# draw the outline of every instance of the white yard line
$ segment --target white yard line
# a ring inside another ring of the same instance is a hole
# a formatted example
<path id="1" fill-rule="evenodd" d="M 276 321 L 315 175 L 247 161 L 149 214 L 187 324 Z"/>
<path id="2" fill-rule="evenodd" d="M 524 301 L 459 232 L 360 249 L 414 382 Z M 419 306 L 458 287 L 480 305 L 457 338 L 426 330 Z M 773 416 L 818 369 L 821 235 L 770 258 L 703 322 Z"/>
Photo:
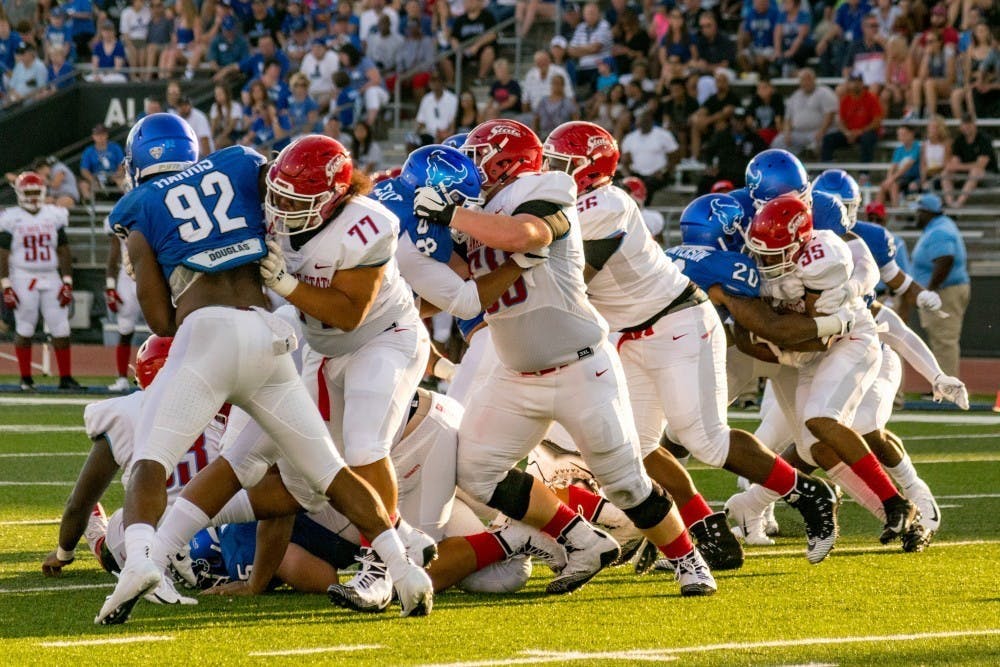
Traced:
<path id="1" fill-rule="evenodd" d="M 744 553 L 748 556 L 775 556 L 804 554 L 802 547 L 763 548 L 747 547 Z M 864 553 L 874 551 L 881 551 L 892 552 L 899 551 L 899 545 L 882 545 L 874 543 L 868 546 L 835 547 L 832 554 L 857 553 Z M 937 549 L 948 547 L 955 547 L 1000 544 L 1000 540 L 967 540 L 947 542 L 934 541 L 930 548 Z"/>
<path id="2" fill-rule="evenodd" d="M 80 452 L 27 452 L 5 453 L 0 453 L 0 458 L 38 458 L 57 457 L 80 456 L 87 456 L 89 452 L 82 451 Z"/>
<path id="3" fill-rule="evenodd" d="M 51 648 L 59 648 L 85 646 L 95 646 L 147 642 L 170 641 L 174 639 L 171 635 L 138 635 L 137 636 L 117 637 L 112 637 L 99 639 L 41 642 L 38 645 L 42 647 Z"/>
<path id="4" fill-rule="evenodd" d="M 9 521 L 0 521 L 0 526 L 36 525 L 57 525 L 62 521 L 57 518 L 55 519 L 33 519 Z"/>
<path id="5" fill-rule="evenodd" d="M 859 643 L 874 643 L 956 638 L 1000 635 L 1000 628 L 980 630 L 952 631 L 907 634 L 837 637 L 817 637 L 787 640 L 777 640 L 752 643 L 738 642 L 685 647 L 607 652 L 567 652 L 526 650 L 521 653 L 522 657 L 501 659 L 432 664 L 423 667 L 489 667 L 505 665 L 533 664 L 543 662 L 613 660 L 620 659 L 641 660 L 672 659 L 678 654 L 715 652 L 720 651 L 744 651 L 760 649 L 820 646 Z"/>
<path id="6" fill-rule="evenodd" d="M 905 442 L 912 441 L 929 441 L 942 440 L 965 439 L 1000 439 L 1000 432 L 996 433 L 959 434 L 924 435 L 910 436 L 901 437 Z"/>
<path id="7" fill-rule="evenodd" d="M 26 424 L 0 424 L 0 433 L 47 433 L 70 432 L 85 432 L 85 427 L 77 425 L 48 425 Z"/>
<path id="8" fill-rule="evenodd" d="M 381 645 L 342 645 L 336 646 L 305 648 L 281 650 L 269 651 L 260 651 L 250 652 L 246 655 L 253 657 L 262 657 L 304 655 L 332 652 L 348 652 L 370 650 L 377 650 L 385 647 Z"/>
<path id="9" fill-rule="evenodd" d="M 990 412 L 943 412 L 934 411 L 921 413 L 915 412 L 904 412 L 895 414 L 890 418 L 890 423 L 920 423 L 943 424 L 982 425 L 1000 425 L 1000 415 Z M 760 411 L 731 411 L 727 414 L 729 419 L 760 420 Z"/>
<path id="10" fill-rule="evenodd" d="M 84 406 L 113 396 L 111 395 L 104 395 L 91 398 L 73 397 L 53 397 L 49 398 L 37 397 L 26 397 L 0 396 L 0 406 L 28 406 L 51 405 L 74 406 Z"/>
<path id="11" fill-rule="evenodd" d="M 94 584 L 76 584 L 26 588 L 0 589 L 0 594 L 20 594 L 29 593 L 60 592 L 70 590 L 83 590 L 114 587 L 115 581 L 109 581 L 108 583 Z"/>
<path id="12" fill-rule="evenodd" d="M 0 481 L 0 486 L 71 486 L 75 485 L 75 481 Z"/>

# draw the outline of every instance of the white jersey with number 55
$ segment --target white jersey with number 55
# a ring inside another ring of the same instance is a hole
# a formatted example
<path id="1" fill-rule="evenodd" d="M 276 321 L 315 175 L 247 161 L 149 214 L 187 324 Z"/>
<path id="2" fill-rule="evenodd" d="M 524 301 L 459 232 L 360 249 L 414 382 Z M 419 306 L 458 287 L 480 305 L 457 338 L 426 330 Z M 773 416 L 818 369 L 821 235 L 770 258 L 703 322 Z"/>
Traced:
<path id="1" fill-rule="evenodd" d="M 549 247 L 549 259 L 521 275 L 499 300 L 485 311 L 498 357 L 507 368 L 519 372 L 532 372 L 579 360 L 581 351 L 599 344 L 607 335 L 607 324 L 587 298 L 583 276 L 584 260 L 582 236 L 576 209 L 576 186 L 571 176 L 561 172 L 522 174 L 485 205 L 486 212 L 511 215 L 526 202 L 539 201 L 558 205 L 570 223 L 570 229 L 563 237 L 553 240 Z M 471 274 L 477 277 L 493 271 L 506 261 L 507 253 L 486 247 L 470 239 L 468 256 Z"/>

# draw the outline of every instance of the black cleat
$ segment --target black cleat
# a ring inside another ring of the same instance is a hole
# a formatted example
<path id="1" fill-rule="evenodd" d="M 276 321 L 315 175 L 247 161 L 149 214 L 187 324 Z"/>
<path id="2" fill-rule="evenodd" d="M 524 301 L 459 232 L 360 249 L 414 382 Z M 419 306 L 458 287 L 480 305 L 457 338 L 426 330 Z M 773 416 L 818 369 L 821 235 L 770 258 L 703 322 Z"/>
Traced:
<path id="1" fill-rule="evenodd" d="M 20 387 L 21 391 L 28 392 L 32 392 L 36 391 L 36 390 L 33 378 L 30 376 L 21 376 Z"/>
<path id="2" fill-rule="evenodd" d="M 616 567 L 624 565 L 632 561 L 633 557 L 637 554 L 644 545 L 645 538 L 640 535 L 624 542 L 621 546 L 621 551 L 619 557 L 608 566 L 611 567 Z"/>
<path id="3" fill-rule="evenodd" d="M 68 391 L 76 391 L 84 389 L 72 376 L 62 376 L 58 386 L 59 390 Z"/>
<path id="4" fill-rule="evenodd" d="M 929 545 L 934 533 L 927 533 L 923 525 L 920 524 L 919 520 L 915 520 L 910 527 L 901 537 L 903 551 L 909 553 L 923 552 Z"/>
<path id="5" fill-rule="evenodd" d="M 643 547 L 635 559 L 634 564 L 635 573 L 638 575 L 646 574 L 653 570 L 661 555 L 656 545 L 647 540 L 644 540 Z"/>
<path id="6" fill-rule="evenodd" d="M 714 513 L 690 526 L 688 530 L 695 541 L 698 550 L 711 570 L 730 570 L 739 569 L 744 563 L 744 552 L 738 540 L 733 534 L 729 526 L 724 512 L 720 511 Z"/>
<path id="7" fill-rule="evenodd" d="M 917 522 L 920 516 L 919 512 L 914 504 L 897 494 L 883 503 L 887 519 L 879 539 L 882 544 L 887 544 L 898 538 L 902 537 L 911 531 L 913 524 Z M 904 541 L 904 549 L 906 544 Z"/>
<path id="8" fill-rule="evenodd" d="M 834 547 L 839 531 L 837 520 L 839 505 L 839 489 L 817 478 L 797 472 L 795 488 L 783 499 L 801 514 L 804 520 L 807 539 L 807 558 L 812 565 L 823 561 Z"/>

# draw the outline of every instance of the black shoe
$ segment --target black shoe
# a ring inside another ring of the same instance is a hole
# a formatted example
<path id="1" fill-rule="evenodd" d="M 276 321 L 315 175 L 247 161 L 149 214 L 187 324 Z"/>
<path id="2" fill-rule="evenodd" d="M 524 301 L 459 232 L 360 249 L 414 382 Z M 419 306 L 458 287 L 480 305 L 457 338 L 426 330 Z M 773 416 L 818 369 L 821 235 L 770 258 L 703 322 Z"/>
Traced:
<path id="1" fill-rule="evenodd" d="M 807 539 L 807 558 L 812 565 L 823 561 L 833 548 L 839 533 L 837 518 L 839 503 L 839 494 L 836 488 L 817 478 L 797 472 L 795 488 L 784 498 L 787 503 L 798 511 L 804 519 Z"/>
<path id="2" fill-rule="evenodd" d="M 59 390 L 64 390 L 71 391 L 84 389 L 72 376 L 64 376 L 60 378 L 59 387 L 58 385 Z"/>
<path id="3" fill-rule="evenodd" d="M 28 392 L 32 392 L 36 391 L 34 381 L 31 376 L 25 376 L 21 378 L 20 387 L 21 391 Z"/>
<path id="4" fill-rule="evenodd" d="M 918 519 L 914 520 L 910 527 L 901 537 L 903 551 L 909 553 L 923 552 L 930 544 L 934 533 L 927 533 Z M 918 510 L 918 517 L 920 516 Z"/>
<path id="5" fill-rule="evenodd" d="M 738 540 L 733 534 L 726 519 L 725 513 L 720 511 L 712 514 L 689 527 L 689 531 L 696 543 L 697 548 L 711 570 L 728 570 L 739 569 L 745 560 L 743 550 Z"/>
<path id="6" fill-rule="evenodd" d="M 919 512 L 914 504 L 899 495 L 884 501 L 883 505 L 887 519 L 879 539 L 882 544 L 886 544 L 904 535 L 910 531 L 912 526 L 919 518 Z"/>
<path id="7" fill-rule="evenodd" d="M 621 551 L 619 557 L 608 566 L 610 567 L 618 567 L 630 562 L 643 546 L 646 538 L 640 536 L 629 539 L 621 545 Z"/>
<path id="8" fill-rule="evenodd" d="M 647 540 L 643 540 L 643 546 L 634 562 L 634 570 L 637 575 L 641 575 L 646 574 L 652 571 L 657 562 L 662 556 L 655 544 Z"/>

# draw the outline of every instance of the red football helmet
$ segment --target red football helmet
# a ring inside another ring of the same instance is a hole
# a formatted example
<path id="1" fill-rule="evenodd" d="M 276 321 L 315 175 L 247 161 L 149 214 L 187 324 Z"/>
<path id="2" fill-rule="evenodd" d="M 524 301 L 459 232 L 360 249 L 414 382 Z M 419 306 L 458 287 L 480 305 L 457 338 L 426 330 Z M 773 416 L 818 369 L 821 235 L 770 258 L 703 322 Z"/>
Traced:
<path id="1" fill-rule="evenodd" d="M 544 155 L 548 163 L 548 169 L 552 171 L 565 171 L 573 177 L 577 184 L 579 194 L 586 192 L 611 182 L 617 168 L 620 153 L 617 142 L 613 136 L 603 128 L 593 123 L 582 121 L 571 121 L 560 125 L 550 133 L 544 144 Z"/>
<path id="2" fill-rule="evenodd" d="M 18 205 L 31 212 L 36 212 L 44 202 L 47 189 L 45 181 L 39 174 L 33 171 L 26 171 L 18 175 L 14 183 L 14 187 L 17 197 Z"/>
<path id="3" fill-rule="evenodd" d="M 468 135 L 460 150 L 471 158 L 478 168 L 483 182 L 483 192 L 488 196 L 520 174 L 541 171 L 543 156 L 543 148 L 539 139 L 529 127 L 515 120 L 497 119 L 484 122 L 474 128 Z"/>
<path id="4" fill-rule="evenodd" d="M 717 194 L 727 194 L 736 189 L 732 181 L 728 180 L 719 180 L 712 185 L 710 193 Z"/>
<path id="5" fill-rule="evenodd" d="M 166 362 L 173 339 L 172 337 L 162 337 L 155 335 L 150 335 L 139 348 L 137 352 L 135 367 L 135 376 L 140 387 L 144 389 L 150 386 L 154 379 Z"/>
<path id="6" fill-rule="evenodd" d="M 338 141 L 322 135 L 308 135 L 295 141 L 283 149 L 270 167 L 267 174 L 267 193 L 264 204 L 266 214 L 272 233 L 283 235 L 297 234 L 317 226 L 329 216 L 347 193 L 351 182 L 353 166 L 349 151 Z"/>
<path id="7" fill-rule="evenodd" d="M 746 245 L 751 254 L 758 262 L 759 271 L 764 278 L 775 279 L 793 270 L 802 246 L 812 238 L 813 224 L 810 208 L 796 195 L 782 195 L 766 203 L 754 217 L 746 237 Z"/>
<path id="8" fill-rule="evenodd" d="M 648 192 L 644 182 L 639 178 L 635 176 L 629 176 L 622 180 L 622 187 L 626 189 L 639 206 L 643 206 L 648 195 Z"/>
<path id="9" fill-rule="evenodd" d="M 397 166 L 389 169 L 374 172 L 371 176 L 372 184 L 376 185 L 386 180 L 398 177 L 402 171 L 402 166 Z"/>

